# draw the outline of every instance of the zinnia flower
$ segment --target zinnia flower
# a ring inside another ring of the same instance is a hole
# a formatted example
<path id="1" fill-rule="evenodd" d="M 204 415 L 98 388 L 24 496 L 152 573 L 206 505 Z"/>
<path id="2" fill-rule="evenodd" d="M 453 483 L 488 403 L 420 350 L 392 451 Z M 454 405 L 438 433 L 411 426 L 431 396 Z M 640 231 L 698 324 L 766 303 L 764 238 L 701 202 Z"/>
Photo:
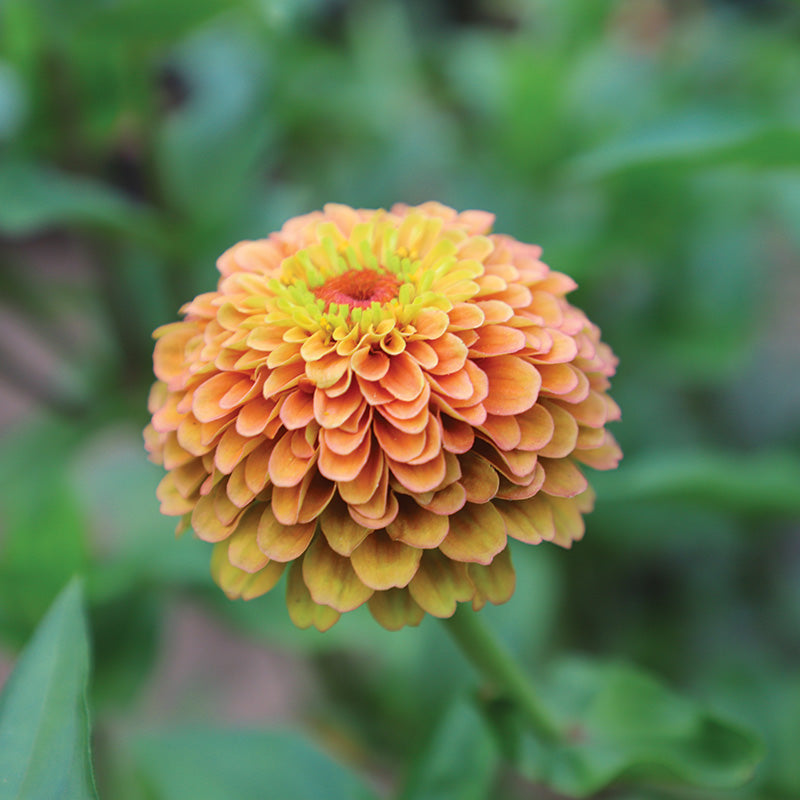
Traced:
<path id="1" fill-rule="evenodd" d="M 583 516 L 595 499 L 579 465 L 612 469 L 622 455 L 604 423 L 619 418 L 619 409 L 606 392 L 617 361 L 593 324 L 564 298 L 577 284 L 539 261 L 540 248 L 491 231 L 494 215 L 480 211 L 458 212 L 434 202 L 375 211 L 335 205 L 291 220 L 264 240 L 239 242 L 220 257 L 218 290 L 197 297 L 183 308 L 184 319 L 157 329 L 150 408 L 153 416 L 144 436 L 152 459 L 169 470 L 157 489 L 163 513 L 180 516 L 179 531 L 191 526 L 199 538 L 214 544 L 211 574 L 230 598 L 254 598 L 273 588 L 288 565 L 287 606 L 294 624 L 326 630 L 344 613 L 367 603 L 376 620 L 389 629 L 418 624 L 425 613 L 449 618 L 461 602 L 502 604 L 513 594 L 515 578 L 508 547 L 509 537 L 533 545 L 546 540 L 567 548 L 584 534 Z"/>

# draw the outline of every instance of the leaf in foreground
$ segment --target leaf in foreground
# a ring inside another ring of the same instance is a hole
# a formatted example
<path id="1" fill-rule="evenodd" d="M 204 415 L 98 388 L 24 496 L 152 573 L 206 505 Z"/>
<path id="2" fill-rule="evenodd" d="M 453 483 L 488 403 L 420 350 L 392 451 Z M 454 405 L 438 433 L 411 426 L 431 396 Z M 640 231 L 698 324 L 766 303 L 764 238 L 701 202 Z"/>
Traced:
<path id="1" fill-rule="evenodd" d="M 47 798 L 93 799 L 97 797 L 91 764 L 89 720 L 86 697 L 89 667 L 89 646 L 82 606 L 82 594 L 79 582 L 74 579 L 56 599 L 21 656 L 0 697 L 0 800 L 41 800 Z"/>
<path id="2" fill-rule="evenodd" d="M 232 730 L 208 728 L 204 729 L 184 729 L 143 736 L 136 742 L 135 753 L 138 767 L 152 797 L 161 800 L 231 800 L 261 800 L 266 797 L 287 800 L 306 800 L 311 797 L 329 800 L 373 800 L 374 796 L 355 774 L 323 752 L 299 733 L 288 730 Z"/>
<path id="3" fill-rule="evenodd" d="M 526 738 L 520 767 L 527 775 L 571 796 L 586 797 L 619 780 L 628 780 L 640 783 L 681 785 L 716 790 L 731 789 L 742 785 L 751 777 L 762 756 L 762 746 L 755 735 L 716 716 L 697 704 L 676 694 L 645 673 L 631 666 L 572 660 L 560 664 L 549 686 L 549 704 L 570 735 L 570 743 L 547 748 Z"/>

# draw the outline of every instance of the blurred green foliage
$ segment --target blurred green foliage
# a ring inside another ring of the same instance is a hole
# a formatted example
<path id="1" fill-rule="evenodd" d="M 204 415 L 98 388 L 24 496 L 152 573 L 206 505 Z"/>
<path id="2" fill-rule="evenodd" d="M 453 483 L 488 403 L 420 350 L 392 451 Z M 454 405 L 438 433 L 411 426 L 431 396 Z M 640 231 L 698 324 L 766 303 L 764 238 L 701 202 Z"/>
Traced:
<path id="1" fill-rule="evenodd" d="M 141 732 L 148 687 L 165 646 L 162 627 L 175 603 L 189 598 L 249 638 L 310 665 L 318 688 L 294 719 L 329 751 L 366 774 L 376 794 L 409 797 L 529 797 L 543 771 L 509 768 L 463 698 L 473 678 L 433 619 L 395 635 L 378 628 L 366 613 L 350 614 L 325 636 L 291 628 L 279 592 L 249 604 L 231 604 L 209 584 L 206 544 L 175 539 L 153 496 L 160 472 L 144 461 L 139 431 L 145 425 L 152 328 L 176 318 L 180 304 L 215 284 L 214 258 L 238 239 L 262 237 L 291 217 L 333 200 L 367 208 L 430 199 L 497 212 L 497 229 L 543 245 L 546 261 L 580 281 L 574 300 L 598 322 L 622 361 L 613 391 L 625 417 L 615 432 L 627 453 L 619 472 L 595 476 L 599 499 L 584 542 L 571 551 L 517 547 L 518 591 L 509 604 L 482 613 L 533 673 L 558 649 L 638 662 L 716 711 L 761 732 L 767 756 L 746 788 L 696 794 L 709 799 L 794 800 L 800 795 L 800 680 L 796 668 L 800 647 L 800 322 L 800 15 L 794 3 L 551 0 L 360 2 L 353 0 L 3 0 L 0 12 L 0 390 L 24 403 L 7 420 L 0 444 L 0 646 L 17 653 L 73 572 L 85 574 L 94 654 L 93 701 L 100 796 L 127 799 L 184 797 L 190 792 L 155 754 L 170 746 L 189 764 L 277 747 L 349 797 L 352 778 L 303 740 L 256 732 L 240 743 L 200 715 L 202 732 Z M 603 795 L 620 800 L 675 797 L 667 784 L 632 793 L 623 781 Z M 236 773 L 243 786 L 258 784 L 269 764 Z M 176 713 L 167 726 L 196 723 L 199 717 Z M 563 778 L 565 795 L 589 791 Z M 286 772 L 287 792 L 305 790 Z"/>

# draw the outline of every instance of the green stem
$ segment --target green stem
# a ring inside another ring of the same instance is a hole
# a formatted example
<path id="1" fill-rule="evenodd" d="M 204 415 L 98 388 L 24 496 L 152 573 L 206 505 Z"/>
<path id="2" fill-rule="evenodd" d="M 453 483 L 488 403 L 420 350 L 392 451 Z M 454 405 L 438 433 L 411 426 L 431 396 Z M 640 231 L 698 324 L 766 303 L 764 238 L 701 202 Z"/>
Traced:
<path id="1" fill-rule="evenodd" d="M 459 604 L 452 618 L 442 620 L 450 634 L 471 663 L 487 678 L 494 688 L 514 702 L 532 730 L 546 741 L 555 743 L 564 737 L 558 725 L 544 706 L 526 676 L 512 656 L 498 641 L 475 612 L 466 604 Z"/>

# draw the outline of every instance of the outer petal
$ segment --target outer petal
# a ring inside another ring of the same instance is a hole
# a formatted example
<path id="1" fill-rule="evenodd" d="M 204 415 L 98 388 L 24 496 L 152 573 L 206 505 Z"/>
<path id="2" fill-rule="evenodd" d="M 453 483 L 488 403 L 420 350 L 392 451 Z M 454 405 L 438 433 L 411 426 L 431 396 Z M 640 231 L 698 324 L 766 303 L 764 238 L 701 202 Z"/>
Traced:
<path id="1" fill-rule="evenodd" d="M 303 559 L 303 579 L 313 599 L 317 603 L 330 606 L 340 612 L 350 611 L 363 604 L 373 594 L 373 589 L 365 585 L 356 574 L 349 559 L 341 556 L 332 550 L 323 536 L 317 536 Z"/>
<path id="2" fill-rule="evenodd" d="M 466 564 L 449 560 L 436 551 L 426 551 L 423 555 L 417 573 L 409 584 L 409 591 L 413 599 L 427 612 L 437 617 L 443 618 L 450 617 L 455 611 L 457 602 L 471 600 L 475 593 L 475 588 L 468 577 Z"/>
<path id="3" fill-rule="evenodd" d="M 375 592 L 368 601 L 368 607 L 374 618 L 386 629 L 396 631 L 406 625 L 416 626 L 421 622 L 425 612 L 413 599 L 407 589 L 389 589 L 385 591 Z"/>
<path id="4" fill-rule="evenodd" d="M 450 518 L 450 531 L 439 547 L 442 553 L 452 560 L 485 564 L 491 563 L 494 557 L 506 547 L 506 527 L 502 516 L 494 507 L 492 503 L 477 504 L 467 503 L 465 507 Z"/>
<path id="5" fill-rule="evenodd" d="M 293 623 L 298 627 L 304 629 L 313 626 L 322 631 L 328 630 L 340 618 L 340 613 L 331 607 L 315 603 L 310 594 L 303 579 L 301 563 L 296 560 L 291 566 L 287 582 L 286 600 L 288 612 Z"/>
<path id="6" fill-rule="evenodd" d="M 376 590 L 384 590 L 396 587 L 406 587 L 417 571 L 422 553 L 422 551 L 392 539 L 383 532 L 377 531 L 367 537 L 351 556 L 352 567 L 364 584 Z"/>
<path id="7" fill-rule="evenodd" d="M 211 565 L 211 574 L 215 581 L 231 600 L 239 598 L 249 600 L 264 594 L 271 590 L 281 577 L 285 565 L 278 562 L 271 561 L 258 571 L 253 573 L 242 570 L 230 564 L 228 560 L 226 543 L 220 543 L 215 546 L 212 556 Z"/>

